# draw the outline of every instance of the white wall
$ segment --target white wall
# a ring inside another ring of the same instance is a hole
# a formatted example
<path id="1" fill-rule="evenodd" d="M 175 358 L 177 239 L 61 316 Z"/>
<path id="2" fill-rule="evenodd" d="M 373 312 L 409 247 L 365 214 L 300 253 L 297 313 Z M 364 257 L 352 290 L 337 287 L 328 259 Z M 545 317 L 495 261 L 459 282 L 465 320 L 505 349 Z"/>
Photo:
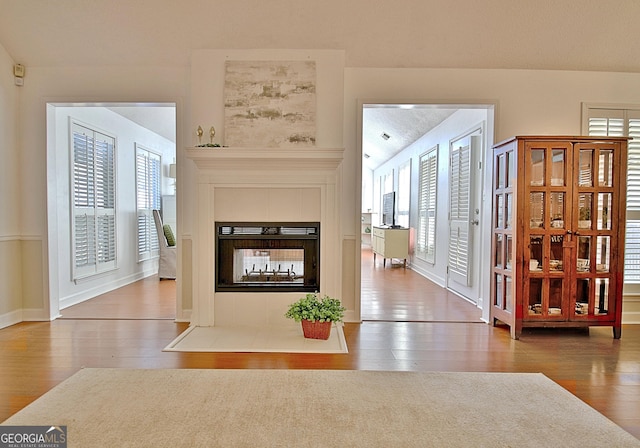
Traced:
<path id="1" fill-rule="evenodd" d="M 213 125 L 217 130 L 215 143 L 224 144 L 224 87 L 225 61 L 316 61 L 316 147 L 338 149 L 342 147 L 343 135 L 343 118 L 344 52 L 339 50 L 198 50 L 193 52 L 191 69 L 192 107 L 190 129 L 190 147 L 199 143 L 194 133 L 198 126 L 208 129 Z M 195 218 L 198 214 L 195 163 L 184 163 L 182 169 L 184 178 L 189 180 L 178 188 L 189 193 L 183 197 L 183 216 L 187 217 L 184 229 L 184 239 L 191 239 L 196 223 Z M 342 240 L 341 227 L 333 224 L 330 219 L 322 230 L 322 246 L 331 250 L 321 250 L 322 259 L 337 252 Z M 339 297 L 340 275 L 328 275 L 329 270 L 325 269 L 321 279 L 323 293 Z M 194 313 L 198 315 L 196 323 L 210 322 L 202 318 L 205 314 L 207 286 L 203 286 L 194 293 L 195 300 L 203 303 L 199 310 L 194 304 Z M 270 179 L 269 183 L 288 183 L 305 170 L 301 170 L 296 173 L 281 173 L 288 178 Z M 216 294 L 217 308 L 226 309 L 226 294 Z M 307 201 L 306 206 L 315 208 L 316 216 L 320 216 L 320 202 Z M 193 257 L 202 267 L 201 250 L 193 249 Z M 340 263 L 340 249 L 333 257 L 338 260 L 330 266 L 339 271 Z M 235 216 L 243 212 L 242 202 L 236 204 Z M 202 245 L 206 240 L 200 232 L 200 241 L 193 240 L 193 245 Z M 339 174 L 335 190 L 342 191 L 342 180 Z M 281 210 L 274 208 L 270 212 L 272 221 Z M 329 211 L 331 217 L 336 216 L 341 208 Z M 270 175 L 263 173 L 258 173 L 256 178 Z M 218 315 L 223 316 L 231 314 L 218 311 Z M 314 149 L 301 147 L 300 152 Z M 311 216 L 309 210 L 303 215 L 292 216 Z M 261 296 L 258 301 L 263 302 L 267 296 Z M 257 205 L 250 208 L 255 213 Z M 192 276 L 197 276 L 196 268 Z M 240 176 L 247 174 L 241 171 Z"/>
<path id="2" fill-rule="evenodd" d="M 54 123 L 48 123 L 48 127 L 56 135 L 47 151 L 56 153 L 49 160 L 55 159 L 55 166 L 49 166 L 49 201 L 56 201 L 49 206 L 50 264 L 51 275 L 57 279 L 57 291 L 52 287 L 50 292 L 54 301 L 57 295 L 60 309 L 77 303 L 157 272 L 157 259 L 137 263 L 136 175 L 135 169 L 136 143 L 160 155 L 162 162 L 162 172 L 166 174 L 175 156 L 175 144 L 104 107 L 74 107 L 52 106 Z M 71 119 L 116 138 L 116 166 L 117 246 L 118 266 L 116 270 L 76 282 L 72 281 L 71 231 L 70 226 L 70 155 L 69 128 Z M 170 180 L 164 177 L 162 187 L 163 194 L 173 193 Z"/>
<path id="3" fill-rule="evenodd" d="M 248 61 L 279 61 L 312 60 L 316 62 L 316 146 L 324 148 L 341 148 L 343 139 L 342 115 L 344 58 L 344 51 L 318 50 L 264 50 L 195 50 L 192 55 L 191 78 L 191 87 L 193 95 L 191 99 L 191 121 L 188 127 L 187 146 L 196 146 L 198 142 L 195 131 L 199 125 L 208 130 L 212 125 L 217 129 L 215 143 L 224 144 L 224 88 L 225 60 Z M 193 199 L 195 195 L 195 184 L 190 182 L 184 186 L 189 193 L 184 202 L 185 212 L 189 215 L 193 214 Z M 185 178 L 193 179 L 194 169 L 191 164 L 185 164 Z M 185 232 L 190 234 L 192 230 L 191 223 L 185 223 Z M 205 135 L 203 142 L 208 142 Z"/>
<path id="4" fill-rule="evenodd" d="M 373 212 L 374 196 L 374 171 L 368 168 L 363 168 L 362 173 L 362 199 L 361 208 L 362 212 L 365 212 L 369 213 Z"/>
<path id="5" fill-rule="evenodd" d="M 60 68 L 32 67 L 28 68 L 20 95 L 19 119 L 19 153 L 22 161 L 18 170 L 19 182 L 16 189 L 21 190 L 22 206 L 20 210 L 20 228 L 24 237 L 22 252 L 23 264 L 28 267 L 29 279 L 23 283 L 22 302 L 24 320 L 47 320 L 56 315 L 58 305 L 49 303 L 56 297 L 50 297 L 49 290 L 57 290 L 56 285 L 49 285 L 47 194 L 47 165 L 55 162 L 47 159 L 47 103 L 153 103 L 159 102 L 176 103 L 178 148 L 182 148 L 183 122 L 185 115 L 185 102 L 188 97 L 188 70 L 183 67 L 128 67 L 68 67 Z M 181 303 L 181 288 L 178 284 L 178 319 L 182 318 L 180 311 L 191 306 Z"/>
<path id="6" fill-rule="evenodd" d="M 467 69 L 408 69 L 345 68 L 344 124 L 345 148 L 344 173 L 357 173 L 354 177 L 345 176 L 345 192 L 342 219 L 345 236 L 356 238 L 360 220 L 361 152 L 359 140 L 361 113 L 358 109 L 359 102 L 374 103 L 392 102 L 399 103 L 455 103 L 459 104 L 496 103 L 495 124 L 495 142 L 505 139 L 513 135 L 542 134 L 581 135 L 581 102 L 640 104 L 640 74 L 631 73 L 489 69 L 485 70 Z M 353 295 L 355 306 L 359 306 L 360 246 L 354 244 L 354 253 L 343 253 L 343 266 L 355 266 L 348 274 L 355 278 Z M 625 311 L 640 308 L 640 303 L 634 297 L 625 297 Z M 488 307 L 484 308 L 483 317 L 488 320 Z M 487 222 L 489 210 L 485 209 L 483 219 Z M 484 188 L 488 190 L 491 186 L 485 184 Z"/>
<path id="7" fill-rule="evenodd" d="M 11 168 L 8 178 L 0 179 L 8 184 L 9 193 L 3 188 L 0 197 L 14 212 L 14 216 L 0 216 L 0 236 L 15 246 L 15 235 L 21 235 L 20 247 L 9 254 L 11 264 L 0 254 L 0 276 L 4 279 L 19 275 L 14 266 L 16 257 L 28 266 L 29 278 L 20 288 L 14 283 L 8 292 L 20 294 L 22 310 L 30 310 L 26 319 L 49 319 L 46 193 L 46 102 L 176 102 L 178 122 L 178 165 L 184 164 L 180 149 L 194 144 L 192 133 L 198 123 L 207 126 L 222 105 L 220 96 L 203 96 L 199 88 L 208 82 L 219 83 L 219 73 L 208 73 L 206 61 L 197 59 L 208 55 L 196 51 L 192 66 L 150 66 L 28 67 L 25 83 L 18 94 L 14 91 L 10 57 L 0 49 L 1 126 L 9 128 L 9 134 L 1 136 L 4 165 Z M 514 134 L 580 134 L 580 102 L 594 102 L 640 104 L 640 73 L 624 73 L 563 71 L 393 68 L 389 69 L 347 67 L 318 90 L 318 96 L 342 103 L 343 108 L 322 125 L 327 133 L 322 146 L 345 146 L 345 158 L 342 164 L 342 201 L 340 217 L 343 239 L 343 278 L 349 281 L 343 289 L 343 300 L 351 311 L 359 306 L 359 245 L 355 245 L 360 226 L 361 155 L 358 146 L 358 100 L 445 103 L 496 102 L 496 141 Z M 179 187 L 190 173 L 178 167 L 178 214 L 186 218 L 191 213 L 181 213 L 181 205 L 194 191 Z M 3 294 L 1 301 L 5 314 L 16 310 L 16 302 Z M 280 53 L 270 50 L 252 50 L 252 56 L 279 57 Z M 200 85 L 191 85 L 192 72 L 200 71 Z M 192 226 L 179 224 L 179 241 Z M 193 110 L 201 115 L 191 120 L 191 100 L 199 104 Z M 179 309 L 188 309 L 191 304 L 179 302 Z M 179 284 L 179 290 L 189 290 L 190 284 Z M 187 281 L 191 272 L 184 272 L 182 278 Z M 17 135 L 10 136 L 16 125 Z M 186 254 L 185 263 L 192 259 Z M 16 191 L 21 200 L 16 202 Z"/>
<path id="8" fill-rule="evenodd" d="M 6 51 L 4 47 L 0 44 L 0 161 L 0 228 L 0 294 L 0 328 L 6 325 L 22 319 L 22 238 L 20 226 L 20 201 L 19 178 L 20 154 L 18 150 L 17 127 L 20 87 L 14 86 L 13 68 L 14 62 Z"/>

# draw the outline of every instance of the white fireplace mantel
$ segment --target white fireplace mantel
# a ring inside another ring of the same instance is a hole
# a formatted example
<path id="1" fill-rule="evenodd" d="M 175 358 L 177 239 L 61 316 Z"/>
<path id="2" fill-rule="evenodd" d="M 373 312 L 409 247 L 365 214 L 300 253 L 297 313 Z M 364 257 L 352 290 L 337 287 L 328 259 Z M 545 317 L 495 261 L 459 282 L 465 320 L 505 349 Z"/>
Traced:
<path id="1" fill-rule="evenodd" d="M 266 170 L 290 171 L 309 170 L 335 170 L 343 160 L 343 149 L 321 148 L 310 147 L 306 148 L 244 148 L 217 147 L 213 148 L 189 148 L 185 150 L 186 157 L 194 161 L 199 170 L 239 170 L 256 167 Z"/>
<path id="2" fill-rule="evenodd" d="M 190 148 L 184 149 L 186 159 L 193 161 L 196 167 L 195 179 L 197 195 L 194 219 L 196 223 L 194 238 L 194 304 L 191 324 L 201 326 L 271 325 L 283 323 L 287 304 L 298 298 L 300 293 L 216 292 L 214 280 L 215 264 L 215 242 L 213 226 L 216 221 L 259 222 L 320 222 L 320 292 L 335 296 L 341 293 L 341 243 L 339 218 L 341 191 L 341 166 L 344 149 L 307 147 L 303 148 Z"/>

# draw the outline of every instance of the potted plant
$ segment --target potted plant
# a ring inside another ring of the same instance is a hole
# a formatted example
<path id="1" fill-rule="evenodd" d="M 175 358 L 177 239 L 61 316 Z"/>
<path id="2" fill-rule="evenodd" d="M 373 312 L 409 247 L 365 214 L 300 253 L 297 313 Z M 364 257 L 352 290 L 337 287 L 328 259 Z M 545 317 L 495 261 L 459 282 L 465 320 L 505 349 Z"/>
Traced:
<path id="1" fill-rule="evenodd" d="M 328 339 L 330 335 L 331 327 L 333 323 L 342 321 L 345 309 L 339 300 L 328 296 L 319 297 L 319 293 L 315 292 L 306 294 L 306 295 L 290 305 L 284 317 L 293 319 L 297 322 L 301 322 L 304 335 L 305 338 L 318 339 Z"/>

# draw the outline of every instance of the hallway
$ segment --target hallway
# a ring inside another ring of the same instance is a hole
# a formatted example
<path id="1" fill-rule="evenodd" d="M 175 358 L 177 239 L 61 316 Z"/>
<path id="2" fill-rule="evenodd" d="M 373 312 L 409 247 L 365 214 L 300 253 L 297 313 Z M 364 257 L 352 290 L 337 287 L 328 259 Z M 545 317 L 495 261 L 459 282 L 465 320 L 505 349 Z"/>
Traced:
<path id="1" fill-rule="evenodd" d="M 475 305 L 409 269 L 404 269 L 401 265 L 387 261 L 383 268 L 383 261 L 378 257 L 374 266 L 372 249 L 363 247 L 362 252 L 361 287 L 361 317 L 363 321 L 418 322 L 481 322 L 481 311 Z"/>

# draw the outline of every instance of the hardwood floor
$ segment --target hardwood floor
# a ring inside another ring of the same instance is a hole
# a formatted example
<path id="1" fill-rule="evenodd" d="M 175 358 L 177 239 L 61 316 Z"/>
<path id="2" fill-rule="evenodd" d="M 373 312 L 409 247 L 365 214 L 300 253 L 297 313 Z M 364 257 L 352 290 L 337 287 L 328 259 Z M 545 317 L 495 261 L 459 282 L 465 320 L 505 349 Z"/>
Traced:
<path id="1" fill-rule="evenodd" d="M 361 281 L 361 318 L 365 321 L 428 322 L 442 321 L 463 322 L 481 322 L 481 310 L 470 302 L 424 278 L 410 269 L 405 269 L 403 265 L 386 260 L 386 268 L 379 256 L 374 264 L 372 249 L 363 248 L 361 252 L 362 256 Z"/>
<path id="2" fill-rule="evenodd" d="M 408 322 L 366 321 L 361 324 L 347 323 L 344 329 L 350 353 L 334 355 L 266 353 L 190 353 L 162 352 L 163 348 L 188 326 L 163 317 L 149 318 L 154 312 L 143 312 L 148 307 L 170 307 L 175 289 L 175 283 L 151 278 L 105 295 L 95 302 L 89 301 L 63 314 L 66 318 L 48 322 L 25 322 L 0 330 L 0 422 L 84 367 L 138 368 L 321 369 L 512 372 L 542 372 L 640 439 L 640 325 L 624 325 L 621 340 L 613 340 L 611 327 L 577 330 L 527 329 L 517 342 L 510 338 L 508 329 L 477 322 L 467 322 L 466 312 L 453 305 L 435 305 L 449 307 L 446 315 L 435 309 L 423 315 L 438 317 L 436 322 Z M 409 298 L 418 294 L 423 308 L 428 307 L 428 295 L 421 296 L 422 287 L 395 268 L 383 270 L 378 267 L 370 269 L 372 279 L 367 282 L 382 282 L 384 289 L 377 301 L 383 304 L 385 295 Z M 144 318 L 135 320 L 135 311 Z M 109 306 L 110 297 L 117 305 Z"/>
<path id="3" fill-rule="evenodd" d="M 175 319 L 176 311 L 176 282 L 172 280 L 166 280 L 158 281 L 157 277 L 153 276 L 134 283 L 123 288 L 101 295 L 90 300 L 61 310 L 62 319 L 87 319 L 99 317 L 101 319 Z"/>

